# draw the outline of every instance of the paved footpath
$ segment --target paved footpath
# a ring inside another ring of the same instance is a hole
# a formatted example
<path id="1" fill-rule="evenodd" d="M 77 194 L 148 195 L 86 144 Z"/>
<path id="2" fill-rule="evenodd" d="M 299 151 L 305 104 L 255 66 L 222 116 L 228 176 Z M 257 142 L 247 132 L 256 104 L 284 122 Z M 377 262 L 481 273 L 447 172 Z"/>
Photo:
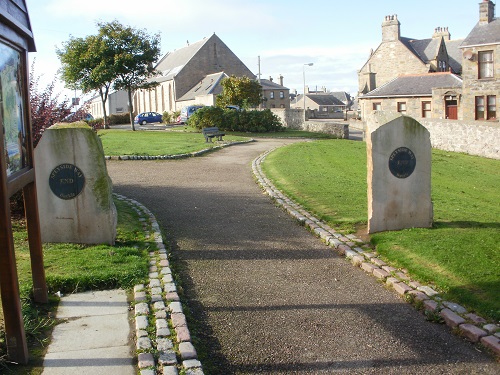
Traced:
<path id="1" fill-rule="evenodd" d="M 81 293 L 74 294 L 62 297 L 55 317 L 61 321 L 54 329 L 52 333 L 52 340 L 44 358 L 43 369 L 43 375 L 88 375 L 136 375 L 135 359 L 130 344 L 130 330 L 128 306 L 126 293 L 122 290 L 112 290 Z"/>
<path id="2" fill-rule="evenodd" d="M 421 314 L 391 291 L 337 254 L 272 203 L 255 182 L 251 170 L 251 161 L 265 151 L 292 140 L 260 140 L 253 143 L 230 147 L 202 157 L 167 161 L 108 161 L 108 171 L 113 181 L 115 191 L 142 203 L 154 213 L 164 231 L 172 241 L 172 254 L 180 270 L 184 293 L 183 298 L 191 312 L 190 329 L 196 329 L 198 342 L 194 341 L 206 374 L 325 374 L 342 372 L 352 374 L 499 374 L 499 366 L 488 356 L 463 339 L 451 334 L 446 326 L 427 322 Z"/>

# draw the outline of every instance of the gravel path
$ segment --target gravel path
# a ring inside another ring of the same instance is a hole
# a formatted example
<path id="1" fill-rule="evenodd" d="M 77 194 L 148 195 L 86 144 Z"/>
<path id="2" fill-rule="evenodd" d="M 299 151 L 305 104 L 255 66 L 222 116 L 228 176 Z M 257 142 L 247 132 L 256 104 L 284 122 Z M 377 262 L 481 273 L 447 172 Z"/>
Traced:
<path id="1" fill-rule="evenodd" d="M 342 372 L 355 374 L 497 374 L 500 367 L 486 355 L 477 351 L 473 345 L 450 333 L 446 326 L 428 323 L 421 314 L 371 277 L 339 256 L 273 204 L 255 183 L 251 170 L 251 161 L 266 150 L 293 141 L 289 140 L 261 140 L 257 142 L 230 147 L 202 157 L 168 161 L 108 161 L 108 171 L 113 181 L 115 191 L 140 202 L 151 210 L 172 242 L 172 254 L 181 274 L 185 302 L 191 312 L 190 330 L 197 332 L 194 342 L 206 374 L 324 374 Z"/>

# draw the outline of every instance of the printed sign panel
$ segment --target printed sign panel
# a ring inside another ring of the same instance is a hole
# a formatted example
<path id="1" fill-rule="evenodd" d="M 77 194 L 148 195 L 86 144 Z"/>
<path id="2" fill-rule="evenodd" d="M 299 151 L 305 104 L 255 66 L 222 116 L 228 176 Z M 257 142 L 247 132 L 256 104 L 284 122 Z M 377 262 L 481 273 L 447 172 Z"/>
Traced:
<path id="1" fill-rule="evenodd" d="M 2 127 L 4 138 L 3 150 L 7 168 L 7 177 L 28 166 L 27 155 L 27 136 L 24 112 L 25 110 L 25 105 L 23 101 L 23 69 L 20 52 L 9 46 L 0 42 L 0 122 Z"/>

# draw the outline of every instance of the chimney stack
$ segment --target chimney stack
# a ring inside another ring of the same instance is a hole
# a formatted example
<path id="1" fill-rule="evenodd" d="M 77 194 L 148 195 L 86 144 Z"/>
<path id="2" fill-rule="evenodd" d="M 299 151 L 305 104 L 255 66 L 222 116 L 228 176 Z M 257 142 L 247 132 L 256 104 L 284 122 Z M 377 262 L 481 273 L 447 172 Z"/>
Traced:
<path id="1" fill-rule="evenodd" d="M 273 79 L 270 75 L 269 80 L 271 82 L 273 82 Z"/>
<path id="2" fill-rule="evenodd" d="M 395 41 L 400 39 L 400 23 L 398 20 L 397 15 L 390 15 L 385 17 L 384 21 L 382 24 L 382 41 L 385 42 L 391 41 Z"/>
<path id="3" fill-rule="evenodd" d="M 448 32 L 448 27 L 437 27 L 432 37 L 434 39 L 443 37 L 444 39 L 444 40 L 448 41 L 451 39 L 451 35 L 449 31 Z"/>
<path id="4" fill-rule="evenodd" d="M 478 5 L 480 5 L 479 24 L 486 24 L 491 23 L 494 18 L 495 13 L 494 10 L 495 4 L 490 0 L 482 0 L 484 1 Z"/>
<path id="5" fill-rule="evenodd" d="M 283 79 L 284 77 L 280 74 L 279 78 L 279 82 L 282 87 L 283 85 Z"/>

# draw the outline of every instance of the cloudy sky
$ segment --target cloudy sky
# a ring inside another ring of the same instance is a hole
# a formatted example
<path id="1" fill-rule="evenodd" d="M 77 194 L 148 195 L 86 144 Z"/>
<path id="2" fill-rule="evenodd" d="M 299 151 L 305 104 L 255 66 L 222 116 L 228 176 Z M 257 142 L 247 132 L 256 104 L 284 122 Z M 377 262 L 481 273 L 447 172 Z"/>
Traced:
<path id="1" fill-rule="evenodd" d="M 72 36 L 83 37 L 96 33 L 96 22 L 118 20 L 123 24 L 146 30 L 149 34 L 160 33 L 163 54 L 209 36 L 215 32 L 230 49 L 257 75 L 258 69 L 258 56 L 260 56 L 262 78 L 284 76 L 284 86 L 303 92 L 303 65 L 311 62 L 315 65 L 305 67 L 306 82 L 312 88 L 325 86 L 328 90 L 345 91 L 355 95 L 357 91 L 357 72 L 368 58 L 371 48 L 375 49 L 381 41 L 381 23 L 386 15 L 397 14 L 400 21 L 402 36 L 420 39 L 430 38 L 436 27 L 448 27 L 453 39 L 464 38 L 478 21 L 479 0 L 461 0 L 451 7 L 449 1 L 421 0 L 356 0 L 352 1 L 326 0 L 299 1 L 295 0 L 96 0 L 26 0 L 34 33 L 37 52 L 30 54 L 30 60 L 36 58 L 35 69 L 37 74 L 42 76 L 42 83 L 49 82 L 55 77 L 60 66 L 55 50 Z M 72 96 L 65 90 L 64 95 Z"/>

